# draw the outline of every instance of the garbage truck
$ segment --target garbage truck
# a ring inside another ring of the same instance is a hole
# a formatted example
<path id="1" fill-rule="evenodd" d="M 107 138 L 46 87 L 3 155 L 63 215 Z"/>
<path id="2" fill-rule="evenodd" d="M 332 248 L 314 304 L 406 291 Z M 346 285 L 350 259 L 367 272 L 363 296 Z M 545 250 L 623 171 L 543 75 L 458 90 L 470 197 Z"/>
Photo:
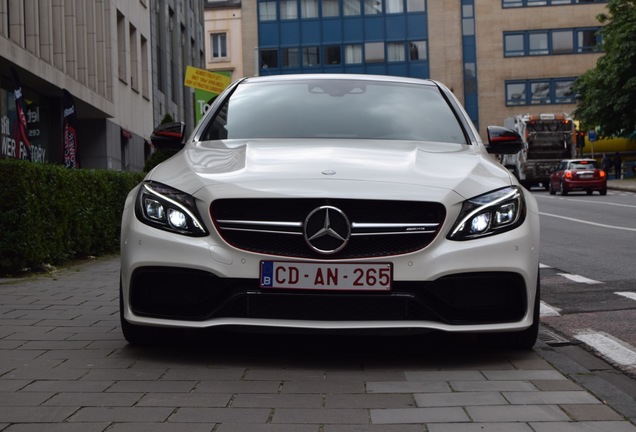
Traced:
<path id="1" fill-rule="evenodd" d="M 504 126 L 517 132 L 522 136 L 524 143 L 522 150 L 515 154 L 509 155 L 500 155 L 500 162 L 511 171 L 525 187 L 542 186 L 547 190 L 549 186 L 549 178 L 551 173 L 558 165 L 561 160 L 576 157 L 576 129 L 572 118 L 568 114 L 542 113 L 537 115 L 528 114 L 518 115 L 505 119 Z"/>

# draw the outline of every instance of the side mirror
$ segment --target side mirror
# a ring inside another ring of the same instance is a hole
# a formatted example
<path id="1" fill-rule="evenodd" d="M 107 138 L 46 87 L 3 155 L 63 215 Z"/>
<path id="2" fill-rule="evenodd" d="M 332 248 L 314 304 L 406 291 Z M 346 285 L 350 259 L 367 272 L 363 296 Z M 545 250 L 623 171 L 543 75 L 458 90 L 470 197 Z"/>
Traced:
<path id="1" fill-rule="evenodd" d="M 513 154 L 517 153 L 523 149 L 524 143 L 522 137 L 516 132 L 510 129 L 498 126 L 489 126 L 487 129 L 488 139 L 488 143 L 486 146 L 488 153 L 499 154 Z"/>
<path id="2" fill-rule="evenodd" d="M 181 122 L 172 122 L 160 125 L 156 128 L 154 130 L 150 137 L 151 142 L 155 148 L 163 150 L 165 149 L 178 150 L 182 148 L 184 144 L 183 142 L 185 137 L 185 123 Z"/>

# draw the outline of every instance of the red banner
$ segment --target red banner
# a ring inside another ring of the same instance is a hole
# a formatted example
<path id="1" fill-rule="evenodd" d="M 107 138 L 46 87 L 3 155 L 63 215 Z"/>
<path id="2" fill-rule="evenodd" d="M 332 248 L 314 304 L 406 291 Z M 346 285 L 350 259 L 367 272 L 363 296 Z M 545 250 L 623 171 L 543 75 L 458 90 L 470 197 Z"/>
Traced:
<path id="1" fill-rule="evenodd" d="M 63 91 L 63 145 L 64 165 L 68 168 L 79 168 L 78 145 L 76 126 L 76 114 L 74 102 L 72 95 L 65 89 Z"/>
<path id="2" fill-rule="evenodd" d="M 31 149 L 28 131 L 28 127 L 26 113 L 26 104 L 20 79 L 15 68 L 10 68 L 15 88 L 13 95 L 15 100 L 17 118 L 16 120 L 15 135 L 14 137 L 16 144 L 20 149 L 18 158 L 31 160 Z M 20 146 L 21 142 L 24 147 Z M 24 148 L 24 155 L 22 150 Z"/>

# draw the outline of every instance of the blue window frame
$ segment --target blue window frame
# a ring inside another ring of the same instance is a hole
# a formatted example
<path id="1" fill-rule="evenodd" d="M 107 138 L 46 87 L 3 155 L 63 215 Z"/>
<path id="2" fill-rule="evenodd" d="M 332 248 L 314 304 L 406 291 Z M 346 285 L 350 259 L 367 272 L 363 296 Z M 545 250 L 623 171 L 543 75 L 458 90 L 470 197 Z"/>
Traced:
<path id="1" fill-rule="evenodd" d="M 554 29 L 508 32 L 504 32 L 503 36 L 504 42 L 504 57 L 511 57 L 545 55 L 555 55 L 579 53 L 593 53 L 602 51 L 602 38 L 599 31 L 601 27 L 588 27 L 584 28 Z"/>
<path id="2" fill-rule="evenodd" d="M 609 0 L 502 0 L 502 8 L 534 7 L 550 6 L 571 5 L 585 4 L 600 3 L 607 3 Z"/>
<path id="3" fill-rule="evenodd" d="M 575 78 L 546 78 L 544 79 L 522 80 L 506 81 L 505 88 L 506 106 L 521 106 L 540 105 L 563 104 L 575 104 L 575 95 L 573 89 Z"/>

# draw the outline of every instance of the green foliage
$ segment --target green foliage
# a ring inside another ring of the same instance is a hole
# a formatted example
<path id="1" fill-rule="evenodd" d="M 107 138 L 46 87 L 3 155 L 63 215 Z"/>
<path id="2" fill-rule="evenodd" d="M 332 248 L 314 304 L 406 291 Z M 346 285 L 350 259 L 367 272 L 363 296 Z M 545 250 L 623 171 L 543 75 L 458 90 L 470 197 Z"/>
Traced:
<path id="1" fill-rule="evenodd" d="M 597 62 L 597 66 L 578 78 L 575 83 L 575 89 L 580 97 L 577 109 L 574 114 L 586 128 L 599 127 L 603 136 L 621 136 L 628 135 L 636 129 L 636 59 L 636 0 L 610 0 L 607 5 L 608 13 L 601 14 L 597 17 L 600 23 L 604 25 L 601 31 L 605 53 Z"/>
<path id="2" fill-rule="evenodd" d="M 162 119 L 160 124 L 162 125 L 168 123 L 174 122 L 175 121 L 173 117 L 168 113 L 166 113 Z"/>
<path id="3" fill-rule="evenodd" d="M 148 172 L 157 165 L 162 162 L 168 159 L 174 155 L 178 152 L 178 150 L 172 149 L 163 149 L 159 150 L 155 150 L 151 156 L 145 163 L 144 167 L 144 171 Z"/>
<path id="4" fill-rule="evenodd" d="M 59 265 L 77 258 L 118 252 L 121 215 L 127 194 L 143 177 L 143 173 L 136 173 L 101 170 L 70 170 L 58 165 L 42 164 L 16 160 L 0 160 L 0 213 L 3 230 L 0 240 L 0 274 L 13 274 L 38 268 L 45 264 Z"/>

